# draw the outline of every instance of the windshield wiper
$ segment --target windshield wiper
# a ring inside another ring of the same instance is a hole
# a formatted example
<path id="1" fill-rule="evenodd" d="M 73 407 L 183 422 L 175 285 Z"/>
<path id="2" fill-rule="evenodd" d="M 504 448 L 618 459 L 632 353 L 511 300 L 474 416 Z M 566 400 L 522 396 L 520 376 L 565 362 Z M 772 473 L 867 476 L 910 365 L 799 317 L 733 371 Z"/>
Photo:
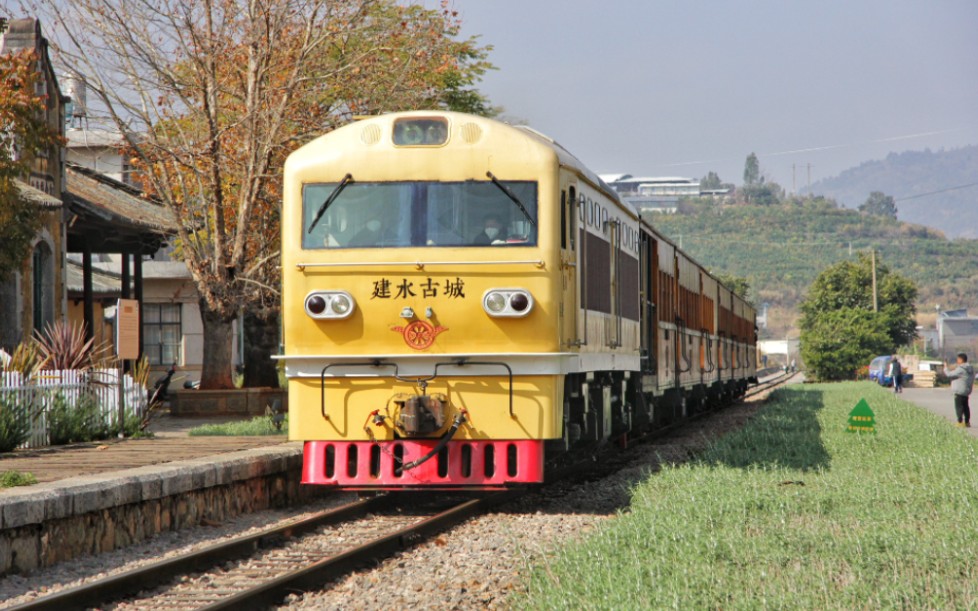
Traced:
<path id="1" fill-rule="evenodd" d="M 530 214 L 525 206 L 513 192 L 505 185 L 497 179 L 491 171 L 487 171 L 486 176 L 521 210 L 525 217 L 535 229 L 537 225 L 535 221 Z"/>
<path id="2" fill-rule="evenodd" d="M 353 182 L 352 174 L 348 173 L 334 189 L 320 207 L 315 216 L 306 233 L 311 233 L 327 209 L 345 188 L 349 183 Z"/>

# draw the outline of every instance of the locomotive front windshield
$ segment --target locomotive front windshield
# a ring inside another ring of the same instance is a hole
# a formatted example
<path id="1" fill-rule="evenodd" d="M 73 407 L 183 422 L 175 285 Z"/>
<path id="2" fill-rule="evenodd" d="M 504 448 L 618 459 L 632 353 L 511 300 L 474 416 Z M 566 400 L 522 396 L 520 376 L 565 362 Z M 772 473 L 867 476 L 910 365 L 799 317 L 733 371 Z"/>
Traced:
<path id="1" fill-rule="evenodd" d="M 529 181 L 403 182 L 350 182 L 346 183 L 308 184 L 303 187 L 303 232 L 302 245 L 304 249 L 414 247 L 508 247 L 537 245 L 537 183 Z M 332 201 L 323 209 L 332 195 Z"/>

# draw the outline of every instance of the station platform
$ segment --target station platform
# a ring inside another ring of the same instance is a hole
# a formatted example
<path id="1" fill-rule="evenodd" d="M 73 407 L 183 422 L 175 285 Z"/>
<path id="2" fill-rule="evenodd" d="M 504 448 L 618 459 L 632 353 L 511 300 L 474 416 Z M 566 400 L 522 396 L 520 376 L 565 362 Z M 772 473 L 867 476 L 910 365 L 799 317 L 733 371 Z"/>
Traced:
<path id="1" fill-rule="evenodd" d="M 952 423 L 956 421 L 953 395 L 950 388 L 921 388 L 905 387 L 903 392 L 897 396 L 945 418 Z M 964 430 L 972 436 L 978 436 L 978 392 L 974 392 L 971 397 L 972 421 L 972 427 Z"/>
<path id="2" fill-rule="evenodd" d="M 0 471 L 15 471 L 32 474 L 41 483 L 198 458 L 243 450 L 279 445 L 287 442 L 286 435 L 264 436 L 204 436 L 190 437 L 188 433 L 191 429 L 201 425 L 228 422 L 235 418 L 177 418 L 165 416 L 154 421 L 148 426 L 154 437 L 126 439 L 111 439 L 53 447 L 17 451 L 0 457 Z M 1 499 L 5 489 L 0 489 Z"/>
<path id="3" fill-rule="evenodd" d="M 0 459 L 0 471 L 31 472 L 40 482 L 34 485 L 0 489 L 0 575 L 11 572 L 25 572 L 85 554 L 111 551 L 166 531 L 189 527 L 210 521 L 219 522 L 236 515 L 292 504 L 321 493 L 317 489 L 301 486 L 302 442 L 287 442 L 285 435 L 250 437 L 188 436 L 189 429 L 215 419 L 163 417 L 151 425 L 154 438 L 120 439 L 34 450 L 19 450 Z"/>

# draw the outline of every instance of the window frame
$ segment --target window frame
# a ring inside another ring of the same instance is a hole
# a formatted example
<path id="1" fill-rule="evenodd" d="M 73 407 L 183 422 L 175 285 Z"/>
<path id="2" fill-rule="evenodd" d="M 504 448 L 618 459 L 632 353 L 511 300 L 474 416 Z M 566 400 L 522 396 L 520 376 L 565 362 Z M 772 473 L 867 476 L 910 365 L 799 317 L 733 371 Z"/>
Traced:
<path id="1" fill-rule="evenodd" d="M 388 244 L 376 246 L 353 246 L 337 244 L 318 246 L 318 241 L 308 238 L 309 212 L 318 208 L 321 202 L 317 200 L 309 200 L 309 188 L 326 187 L 327 194 L 340 183 L 332 182 L 310 182 L 302 184 L 300 207 L 301 229 L 300 248 L 305 251 L 371 249 L 428 248 L 484 248 L 488 247 L 523 248 L 535 248 L 539 246 L 542 233 L 539 226 L 540 208 L 540 184 L 538 180 L 502 180 L 501 182 L 509 187 L 516 185 L 528 185 L 532 187 L 534 198 L 532 202 L 524 202 L 532 216 L 530 235 L 532 239 L 527 241 L 488 245 L 471 243 L 468 236 L 463 236 L 466 242 L 453 244 L 406 244 Z M 410 210 L 426 215 L 430 213 L 431 198 L 421 202 L 416 199 L 422 191 L 428 199 L 427 191 L 434 185 L 450 186 L 455 185 L 492 185 L 492 181 L 474 180 L 395 180 L 393 181 L 366 181 L 351 184 L 350 188 L 368 186 L 412 186 Z M 512 220 L 519 221 L 519 213 L 515 202 L 509 202 L 515 211 Z M 325 223 L 325 218 L 321 218 L 317 224 L 317 228 Z M 508 198 L 500 190 L 499 198 Z M 426 207 L 423 211 L 417 210 L 422 204 Z"/>
<path id="2" fill-rule="evenodd" d="M 173 365 L 173 361 L 163 361 L 163 352 L 166 345 L 175 347 L 176 365 L 183 365 L 183 356 L 182 352 L 183 338 L 182 324 L 183 320 L 183 308 L 181 303 L 174 303 L 161 302 L 157 303 L 142 303 L 143 317 L 141 324 L 141 329 L 143 336 L 143 353 L 151 366 Z M 148 338 L 147 327 L 156 327 L 159 331 L 160 341 L 151 345 L 145 340 Z M 164 328 L 177 327 L 177 340 L 173 343 L 164 342 Z M 165 307 L 175 308 L 177 321 L 173 322 L 164 322 L 163 311 Z M 158 309 L 158 320 L 149 322 L 147 314 L 147 309 Z"/>

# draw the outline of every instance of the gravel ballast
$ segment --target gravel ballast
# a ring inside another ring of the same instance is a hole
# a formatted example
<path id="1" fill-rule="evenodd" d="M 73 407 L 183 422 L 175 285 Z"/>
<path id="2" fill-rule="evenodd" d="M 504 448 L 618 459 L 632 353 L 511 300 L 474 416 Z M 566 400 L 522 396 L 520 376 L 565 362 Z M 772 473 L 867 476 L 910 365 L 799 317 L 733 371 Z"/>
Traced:
<path id="1" fill-rule="evenodd" d="M 444 609 L 507 608 L 510 595 L 523 588 L 523 576 L 529 567 L 547 562 L 548 553 L 569 540 L 581 536 L 628 508 L 631 487 L 665 463 L 685 461 L 715 438 L 744 424 L 762 404 L 758 398 L 684 425 L 654 441 L 643 443 L 609 459 L 615 467 L 590 481 L 562 482 L 547 485 L 492 513 L 477 518 L 369 569 L 349 575 L 317 592 L 290 597 L 281 609 Z M 223 523 L 160 535 L 150 541 L 110 553 L 77 559 L 25 575 L 11 575 L 0 580 L 0 609 L 25 602 L 47 594 L 213 544 L 218 541 L 250 533 L 352 501 L 355 495 L 338 493 L 301 507 L 251 514 Z"/>
<path id="2" fill-rule="evenodd" d="M 557 483 L 534 492 L 494 513 L 479 517 L 415 548 L 406 551 L 372 569 L 349 575 L 321 592 L 291 597 L 281 609 L 299 610 L 450 609 L 506 609 L 512 593 L 524 589 L 523 576 L 530 566 L 546 562 L 549 552 L 567 541 L 585 534 L 628 508 L 631 487 L 664 464 L 686 461 L 720 435 L 743 425 L 762 404 L 759 398 L 687 424 L 660 439 L 631 448 L 620 458 L 621 468 L 606 477 L 583 483 Z"/>

